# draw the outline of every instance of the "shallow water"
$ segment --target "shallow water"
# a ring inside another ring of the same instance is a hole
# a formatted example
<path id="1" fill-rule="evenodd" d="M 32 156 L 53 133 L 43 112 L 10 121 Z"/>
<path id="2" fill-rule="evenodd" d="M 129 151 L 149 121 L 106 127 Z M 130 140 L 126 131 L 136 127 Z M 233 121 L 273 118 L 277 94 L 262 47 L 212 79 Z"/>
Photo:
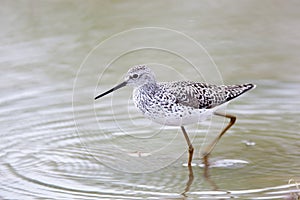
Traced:
<path id="1" fill-rule="evenodd" d="M 86 3 L 70 1 L 57 2 L 47 1 L 18 2 L 4 1 L 1 10 L 1 37 L 0 122 L 1 131 L 0 154 L 0 198 L 5 199 L 183 199 L 233 198 L 250 199 L 274 199 L 299 196 L 300 173 L 299 150 L 300 92 L 299 69 L 299 21 L 298 2 L 249 1 L 218 4 L 212 3 L 175 5 L 162 2 L 140 4 L 136 2 L 108 3 L 93 1 Z M 215 117 L 200 124 L 186 127 L 195 148 L 192 170 L 185 166 L 187 160 L 186 143 L 179 128 L 161 126 L 143 118 L 133 105 L 130 87 L 94 102 L 93 97 L 121 81 L 125 73 L 132 65 L 147 62 L 155 72 L 159 81 L 194 80 L 230 84 L 252 82 L 258 87 L 227 106 L 226 112 L 237 115 L 237 121 L 212 152 L 211 162 L 216 164 L 208 170 L 209 177 L 204 177 L 204 170 L 201 166 L 201 152 L 223 127 L 227 121 Z"/>

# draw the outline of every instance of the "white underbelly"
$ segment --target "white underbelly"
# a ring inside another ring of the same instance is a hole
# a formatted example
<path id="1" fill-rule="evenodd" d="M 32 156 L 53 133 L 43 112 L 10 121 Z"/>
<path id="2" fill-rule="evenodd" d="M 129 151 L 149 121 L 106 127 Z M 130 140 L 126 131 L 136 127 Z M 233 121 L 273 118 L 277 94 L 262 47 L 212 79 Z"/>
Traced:
<path id="1" fill-rule="evenodd" d="M 198 123 L 202 121 L 204 121 L 208 118 L 213 114 L 213 110 L 211 109 L 193 109 L 195 110 L 187 111 L 183 111 L 175 113 L 164 112 L 156 113 L 144 113 L 145 117 L 157 123 L 170 126 L 180 126 Z"/>

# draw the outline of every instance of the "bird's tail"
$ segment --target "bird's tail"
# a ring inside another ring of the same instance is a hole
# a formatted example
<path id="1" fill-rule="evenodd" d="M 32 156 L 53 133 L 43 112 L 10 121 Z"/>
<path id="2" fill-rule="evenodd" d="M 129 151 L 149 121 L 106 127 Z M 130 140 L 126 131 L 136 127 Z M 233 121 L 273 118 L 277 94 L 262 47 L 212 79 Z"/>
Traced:
<path id="1" fill-rule="evenodd" d="M 245 84 L 237 85 L 230 85 L 226 86 L 225 91 L 226 98 L 226 102 L 227 102 L 237 97 L 250 90 L 255 88 L 256 86 L 256 85 L 249 83 Z"/>

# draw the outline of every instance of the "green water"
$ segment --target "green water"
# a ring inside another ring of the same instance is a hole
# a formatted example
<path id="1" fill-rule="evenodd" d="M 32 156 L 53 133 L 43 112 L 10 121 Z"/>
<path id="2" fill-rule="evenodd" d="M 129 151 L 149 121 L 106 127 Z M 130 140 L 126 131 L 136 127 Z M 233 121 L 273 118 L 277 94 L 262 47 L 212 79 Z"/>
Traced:
<path id="1" fill-rule="evenodd" d="M 300 102 L 300 75 L 299 1 L 250 1 L 195 1 L 187 3 L 170 1 L 154 1 L 149 2 L 129 1 L 2 1 L 1 11 L 0 82 L 0 125 L 1 129 L 0 152 L 0 199 L 206 199 L 210 198 L 275 199 L 298 195 L 296 189 L 300 182 L 299 140 Z M 122 81 L 124 74 L 132 65 L 146 63 L 155 71 L 158 81 L 186 80 L 203 81 L 219 84 L 236 84 L 250 82 L 256 84 L 257 88 L 228 105 L 226 112 L 237 115 L 237 122 L 222 139 L 211 155 L 211 161 L 219 163 L 231 159 L 234 164 L 210 168 L 208 177 L 204 178 L 204 170 L 201 166 L 201 152 L 227 122 L 215 117 L 200 124 L 186 127 L 195 148 L 192 171 L 183 165 L 187 162 L 186 143 L 179 128 L 161 126 L 146 119 L 135 109 L 131 97 L 132 88 L 126 88 L 95 102 L 92 97 Z M 235 163 L 242 160 L 248 164 Z"/>

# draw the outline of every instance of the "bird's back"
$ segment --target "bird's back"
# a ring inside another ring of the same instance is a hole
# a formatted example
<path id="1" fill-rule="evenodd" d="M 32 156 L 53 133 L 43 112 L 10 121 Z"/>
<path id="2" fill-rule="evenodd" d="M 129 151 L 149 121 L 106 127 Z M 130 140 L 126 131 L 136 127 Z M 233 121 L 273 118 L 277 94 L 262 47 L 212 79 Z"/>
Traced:
<path id="1" fill-rule="evenodd" d="M 161 87 L 164 91 L 173 95 L 176 97 L 176 103 L 179 104 L 197 109 L 210 109 L 227 102 L 237 97 L 255 87 L 256 86 L 252 84 L 230 85 L 214 85 L 205 83 L 201 83 L 188 81 L 178 81 L 174 82 L 165 82 L 159 83 L 159 87 Z"/>

